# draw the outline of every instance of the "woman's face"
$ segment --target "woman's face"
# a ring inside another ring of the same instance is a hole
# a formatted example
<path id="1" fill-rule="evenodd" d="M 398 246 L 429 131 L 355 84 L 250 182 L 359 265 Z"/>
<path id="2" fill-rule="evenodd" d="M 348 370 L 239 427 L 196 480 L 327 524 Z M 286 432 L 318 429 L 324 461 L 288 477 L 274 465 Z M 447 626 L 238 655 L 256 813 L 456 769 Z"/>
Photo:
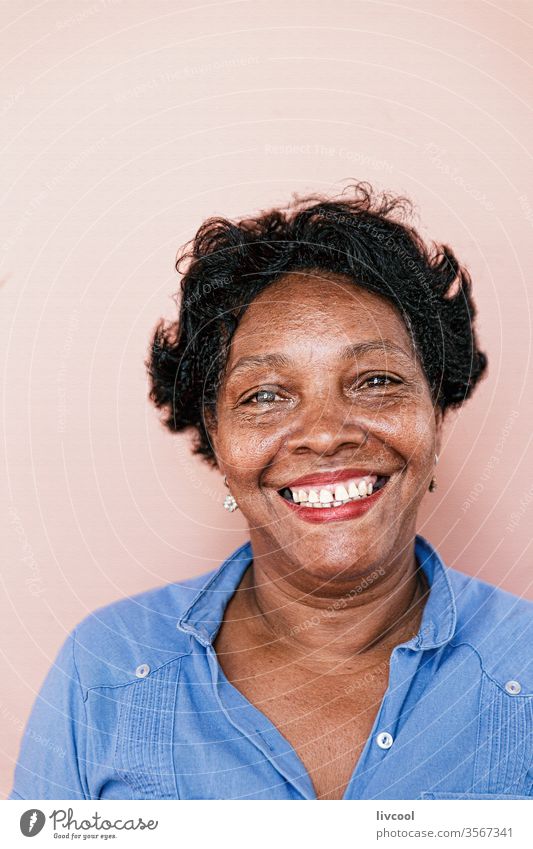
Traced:
<path id="1" fill-rule="evenodd" d="M 429 388 L 403 320 L 388 301 L 368 292 L 339 276 L 300 271 L 278 280 L 253 300 L 235 332 L 217 404 L 217 425 L 210 432 L 219 467 L 248 522 L 255 558 L 264 555 L 278 557 L 282 570 L 288 568 L 325 581 L 350 580 L 382 565 L 386 568 L 413 540 L 417 511 L 434 472 L 434 456 L 440 449 L 441 415 L 434 407 Z M 383 476 L 386 484 L 368 497 L 360 494 L 361 478 L 379 488 Z M 312 503 L 324 503 L 327 507 L 312 507 Z"/>

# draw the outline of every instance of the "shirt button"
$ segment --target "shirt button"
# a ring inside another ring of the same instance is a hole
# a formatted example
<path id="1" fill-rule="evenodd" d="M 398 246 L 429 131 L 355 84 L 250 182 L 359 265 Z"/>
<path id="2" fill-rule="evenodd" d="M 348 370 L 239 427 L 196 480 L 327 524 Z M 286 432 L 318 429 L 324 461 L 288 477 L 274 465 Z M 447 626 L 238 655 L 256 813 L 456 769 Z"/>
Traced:
<path id="1" fill-rule="evenodd" d="M 393 742 L 393 738 L 390 733 L 386 732 L 379 732 L 376 737 L 376 741 L 378 746 L 383 749 L 388 749 L 392 746 Z"/>
<path id="2" fill-rule="evenodd" d="M 509 693 L 513 695 L 519 694 L 522 688 L 520 683 L 515 680 L 510 680 L 505 683 L 505 690 Z"/>
<path id="3" fill-rule="evenodd" d="M 135 673 L 136 677 L 140 678 L 144 678 L 148 675 L 150 671 L 150 667 L 148 664 L 144 663 L 142 664 L 141 664 L 136 668 Z"/>

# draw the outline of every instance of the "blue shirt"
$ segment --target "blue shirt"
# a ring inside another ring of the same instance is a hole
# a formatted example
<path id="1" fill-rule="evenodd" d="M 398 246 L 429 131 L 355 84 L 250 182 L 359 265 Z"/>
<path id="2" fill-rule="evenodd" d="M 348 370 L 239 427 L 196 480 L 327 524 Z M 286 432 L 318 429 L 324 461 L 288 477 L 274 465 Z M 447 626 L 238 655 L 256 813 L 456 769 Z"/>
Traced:
<path id="1" fill-rule="evenodd" d="M 85 618 L 65 641 L 36 700 L 25 731 L 10 799 L 313 799 L 317 796 L 302 761 L 280 731 L 226 679 L 212 645 L 228 602 L 253 558 L 249 541 L 234 552 L 218 569 L 190 580 L 158 588 L 103 607 Z M 445 566 L 435 549 L 422 536 L 416 536 L 415 555 L 431 586 L 417 636 L 395 647 L 391 654 L 389 682 L 373 726 L 347 787 L 344 799 L 532 798 L 533 792 L 533 603 Z"/>

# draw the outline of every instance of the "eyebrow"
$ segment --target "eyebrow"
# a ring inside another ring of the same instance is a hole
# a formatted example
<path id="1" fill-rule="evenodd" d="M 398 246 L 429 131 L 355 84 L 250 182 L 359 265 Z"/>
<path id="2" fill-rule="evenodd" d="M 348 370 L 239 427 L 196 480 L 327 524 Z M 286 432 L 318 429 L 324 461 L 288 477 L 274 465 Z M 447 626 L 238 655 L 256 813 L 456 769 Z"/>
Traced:
<path id="1" fill-rule="evenodd" d="M 365 342 L 354 343 L 344 347 L 340 353 L 340 360 L 350 360 L 362 355 L 376 351 L 399 355 L 399 356 L 412 362 L 412 357 L 403 349 L 390 340 L 374 340 Z M 228 374 L 228 377 L 236 372 L 247 370 L 254 367 L 268 366 L 274 368 L 287 368 L 295 363 L 292 359 L 281 353 L 275 353 L 261 355 L 250 355 L 239 358 Z"/>
<path id="2" fill-rule="evenodd" d="M 410 360 L 413 359 L 405 350 L 390 340 L 383 339 L 357 343 L 346 346 L 341 353 L 341 359 L 351 359 L 359 355 L 376 351 L 399 355 Z"/>

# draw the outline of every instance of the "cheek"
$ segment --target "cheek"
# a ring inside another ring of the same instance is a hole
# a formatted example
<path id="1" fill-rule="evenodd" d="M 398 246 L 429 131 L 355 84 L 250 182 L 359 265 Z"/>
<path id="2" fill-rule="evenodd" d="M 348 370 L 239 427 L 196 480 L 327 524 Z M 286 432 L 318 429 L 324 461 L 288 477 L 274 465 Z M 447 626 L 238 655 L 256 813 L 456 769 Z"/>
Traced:
<path id="1" fill-rule="evenodd" d="M 400 428 L 398 434 L 398 443 L 402 444 L 404 453 L 413 467 L 425 467 L 429 461 L 433 459 L 435 435 L 435 421 L 432 403 L 429 399 L 427 403 L 416 404 L 404 410 L 404 414 L 399 419 Z"/>
<path id="2" fill-rule="evenodd" d="M 386 463 L 390 458 L 391 449 L 413 467 L 424 467 L 432 456 L 435 436 L 435 419 L 431 400 L 410 398 L 402 401 L 387 410 L 383 407 L 378 414 L 361 421 L 375 440 L 373 456 L 377 459 Z"/>
<path id="3" fill-rule="evenodd" d="M 237 424 L 229 420 L 221 420 L 219 424 L 218 449 L 220 459 L 231 467 L 233 477 L 240 480 L 252 479 L 257 476 L 276 453 L 284 435 L 277 430 L 268 434 L 255 423 L 251 424 L 241 422 Z"/>

